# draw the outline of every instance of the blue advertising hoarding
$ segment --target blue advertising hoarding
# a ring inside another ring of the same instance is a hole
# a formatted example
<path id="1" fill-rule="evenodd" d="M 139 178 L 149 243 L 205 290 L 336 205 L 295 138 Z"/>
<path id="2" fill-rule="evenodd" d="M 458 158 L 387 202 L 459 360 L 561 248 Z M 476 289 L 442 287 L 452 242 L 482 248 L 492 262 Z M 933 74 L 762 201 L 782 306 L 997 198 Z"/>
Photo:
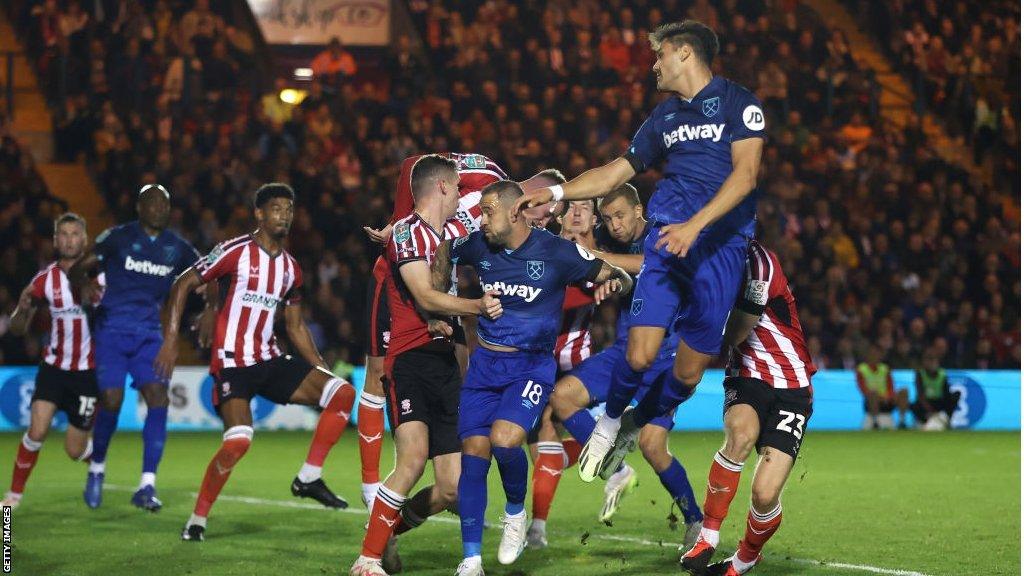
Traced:
<path id="1" fill-rule="evenodd" d="M 950 387 L 961 392 L 960 404 L 952 419 L 953 427 L 981 430 L 1020 430 L 1021 376 L 1020 371 L 980 370 L 949 370 Z M 816 430 L 860 430 L 863 417 L 863 401 L 856 384 L 854 372 L 845 370 L 824 370 L 814 376 L 814 412 L 807 427 Z M 221 430 L 221 425 L 212 407 L 211 380 L 204 367 L 178 367 L 172 380 L 171 399 L 168 426 L 170 430 Z M 25 367 L 0 367 L 0 430 L 22 430 L 28 425 L 29 409 L 37 366 Z M 710 370 L 706 375 L 694 396 L 677 411 L 676 430 L 721 430 L 723 394 L 721 383 L 724 377 L 722 370 Z M 311 408 L 296 406 L 280 407 L 259 397 L 253 401 L 255 426 L 262 429 L 310 429 L 315 426 L 317 415 Z M 140 430 L 145 412 L 135 391 L 128 386 L 119 420 L 120 430 Z M 894 370 L 896 388 L 908 388 L 914 399 L 913 372 L 909 370 Z M 363 368 L 357 368 L 351 377 L 354 383 L 361 391 L 364 375 Z M 62 426 L 67 419 L 61 414 L 56 423 Z"/>

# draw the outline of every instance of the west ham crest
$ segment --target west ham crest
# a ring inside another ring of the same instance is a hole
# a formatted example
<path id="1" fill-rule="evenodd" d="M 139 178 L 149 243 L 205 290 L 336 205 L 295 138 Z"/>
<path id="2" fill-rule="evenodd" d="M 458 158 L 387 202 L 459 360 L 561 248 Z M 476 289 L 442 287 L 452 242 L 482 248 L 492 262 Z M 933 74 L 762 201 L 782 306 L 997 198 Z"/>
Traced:
<path id="1" fill-rule="evenodd" d="M 527 261 L 527 273 L 529 277 L 533 280 L 539 280 L 543 276 L 544 272 L 544 261 Z"/>
<path id="2" fill-rule="evenodd" d="M 702 108 L 703 114 L 707 117 L 712 117 L 717 114 L 720 108 L 720 97 L 714 97 L 703 100 L 702 104 Z"/>

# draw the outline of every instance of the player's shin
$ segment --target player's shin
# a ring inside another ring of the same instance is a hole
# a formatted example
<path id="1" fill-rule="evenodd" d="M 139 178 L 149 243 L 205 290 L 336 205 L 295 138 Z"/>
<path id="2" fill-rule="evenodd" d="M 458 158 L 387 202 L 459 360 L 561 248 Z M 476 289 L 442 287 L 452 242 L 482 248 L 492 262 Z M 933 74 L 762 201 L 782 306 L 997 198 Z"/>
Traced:
<path id="1" fill-rule="evenodd" d="M 17 505 L 13 500 L 19 500 L 24 490 L 25 485 L 38 459 L 39 453 L 43 443 L 32 440 L 26 432 L 23 436 L 19 445 L 14 465 L 10 489 L 4 500 L 6 504 Z"/>
<path id="2" fill-rule="evenodd" d="M 492 451 L 499 470 L 506 497 L 506 513 L 511 515 L 520 514 L 524 510 L 525 494 L 526 496 L 529 463 L 525 452 L 521 446 L 511 447 L 493 446 Z"/>
<path id="3" fill-rule="evenodd" d="M 105 472 L 105 461 L 108 449 L 113 435 L 116 430 L 118 421 L 118 413 L 100 408 L 97 411 L 95 423 L 93 431 L 93 453 L 89 471 L 93 473 L 101 474 Z"/>
<path id="4" fill-rule="evenodd" d="M 701 522 L 704 518 L 685 470 L 677 458 L 672 458 L 671 464 L 666 468 L 658 472 L 659 479 L 680 509 L 686 524 Z"/>
<path id="5" fill-rule="evenodd" d="M 298 475 L 299 480 L 306 483 L 314 482 L 321 477 L 322 467 L 327 455 L 339 438 L 347 425 L 355 399 L 355 389 L 347 382 L 339 378 L 333 378 L 325 384 L 319 404 L 323 409 L 305 462 Z"/>
<path id="6" fill-rule="evenodd" d="M 476 556 L 480 556 L 485 513 L 487 502 L 487 476 L 491 460 L 468 454 L 463 454 L 461 462 L 462 469 L 458 487 L 459 514 L 460 516 L 464 558 L 470 558 Z"/>
<path id="7" fill-rule="evenodd" d="M 625 358 L 619 358 L 612 372 L 612 380 L 605 406 L 605 415 L 611 419 L 618 419 L 634 397 L 642 381 L 643 372 L 634 370 Z"/>
<path id="8" fill-rule="evenodd" d="M 363 391 L 359 399 L 357 425 L 358 427 L 362 482 L 363 503 L 369 506 L 380 484 L 379 469 L 384 433 L 384 409 L 385 397 L 377 396 Z"/>
<path id="9" fill-rule="evenodd" d="M 720 527 L 727 515 L 729 507 L 735 495 L 743 467 L 743 463 L 732 462 L 719 451 L 715 455 L 709 473 L 706 495 L 704 505 L 704 522 L 701 537 L 713 546 L 717 547 Z"/>
<path id="10" fill-rule="evenodd" d="M 361 556 L 379 560 L 382 556 L 388 540 L 392 534 L 395 526 L 399 519 L 400 511 L 406 501 L 406 496 L 390 489 L 385 485 L 380 485 L 371 510 L 369 524 L 363 542 Z"/>
<path id="11" fill-rule="evenodd" d="M 253 429 L 249 426 L 234 426 L 225 431 L 222 445 L 207 467 L 194 510 L 190 525 L 201 521 L 203 526 L 209 512 L 238 461 L 243 457 L 250 447 L 253 436 Z"/>
<path id="12" fill-rule="evenodd" d="M 562 444 L 558 442 L 538 442 L 538 457 L 534 465 L 532 483 L 533 488 L 532 505 L 533 524 L 546 521 L 556 491 L 560 480 L 566 459 Z"/>
<path id="13" fill-rule="evenodd" d="M 163 454 L 166 440 L 167 432 L 166 426 L 168 413 L 168 406 L 148 408 L 142 432 L 143 440 L 143 460 L 142 477 L 139 488 L 155 485 L 156 474 L 158 466 Z"/>
<path id="14" fill-rule="evenodd" d="M 781 525 L 782 519 L 782 507 L 780 501 L 775 507 L 764 513 L 760 513 L 752 506 L 748 514 L 746 531 L 733 558 L 733 564 L 739 573 L 743 573 L 756 563 L 765 543 L 771 538 Z"/>

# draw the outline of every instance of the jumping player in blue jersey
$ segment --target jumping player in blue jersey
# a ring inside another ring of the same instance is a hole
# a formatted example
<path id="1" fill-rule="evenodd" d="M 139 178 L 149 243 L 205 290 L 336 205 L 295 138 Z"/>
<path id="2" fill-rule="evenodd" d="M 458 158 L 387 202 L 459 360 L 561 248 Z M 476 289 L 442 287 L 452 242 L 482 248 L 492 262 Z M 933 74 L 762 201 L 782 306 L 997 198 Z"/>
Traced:
<path id="1" fill-rule="evenodd" d="M 504 314 L 496 320 L 480 318 L 478 326 L 479 347 L 473 352 L 461 391 L 458 428 L 462 446 L 462 467 L 458 490 L 464 557 L 456 572 L 458 576 L 482 576 L 481 543 L 487 497 L 487 477 L 492 453 L 497 463 L 507 499 L 498 558 L 503 565 L 515 562 L 525 546 L 527 517 L 524 507 L 528 476 L 528 460 L 522 445 L 528 432 L 542 413 L 554 383 L 556 364 L 551 352 L 560 328 L 561 311 L 566 285 L 585 282 L 610 283 L 598 294 L 633 288 L 629 274 L 596 258 L 582 247 L 543 230 L 532 228 L 524 216 L 512 213 L 513 204 L 524 194 L 519 184 L 503 180 L 485 187 L 481 199 L 482 217 L 481 230 L 452 245 L 451 262 L 475 268 L 484 291 L 498 292 Z"/>
<path id="2" fill-rule="evenodd" d="M 100 398 L 100 405 L 93 434 L 94 450 L 83 497 L 90 508 L 100 507 L 107 451 L 114 432 L 123 400 L 126 377 L 131 375 L 132 385 L 143 397 L 148 408 L 142 433 L 144 446 L 141 483 L 130 501 L 137 507 L 155 512 L 163 506 L 155 491 L 156 471 L 164 449 L 168 406 L 168 380 L 158 376 L 154 369 L 154 361 L 162 343 L 160 316 L 161 307 L 175 278 L 199 258 L 198 252 L 188 242 L 167 229 L 171 207 L 169 192 L 160 184 L 148 184 L 139 191 L 136 204 L 139 220 L 108 229 L 97 237 L 93 247 L 72 266 L 70 276 L 77 286 L 86 282 L 91 272 L 97 268 L 104 274 L 107 287 L 97 311 L 94 336 L 96 343 L 95 359 Z M 209 305 L 215 305 L 216 298 L 208 298 Z"/>
<path id="3" fill-rule="evenodd" d="M 677 319 L 680 340 L 672 370 L 660 389 L 672 405 L 689 398 L 711 360 L 719 354 L 726 320 L 741 285 L 747 241 L 754 235 L 756 182 L 765 132 L 765 118 L 758 98 L 737 84 L 712 74 L 710 66 L 719 49 L 717 35 L 704 24 L 691 20 L 663 25 L 649 36 L 657 57 L 654 67 L 658 89 L 671 93 L 642 124 L 624 155 L 605 165 L 586 172 L 563 185 L 533 191 L 517 202 L 516 211 L 560 199 L 570 200 L 601 197 L 639 173 L 659 164 L 663 170 L 647 210 L 653 228 L 645 240 L 643 267 L 630 306 L 628 343 L 625 357 L 615 365 L 605 416 L 600 419 L 581 457 L 579 472 L 584 481 L 591 481 L 605 467 L 622 423 L 620 417 L 642 382 L 643 374 L 656 361 L 669 324 Z M 629 425 L 631 432 L 646 424 L 653 415 L 638 409 Z"/>
<path id="4" fill-rule="evenodd" d="M 589 408 L 607 400 L 614 366 L 625 357 L 631 294 L 621 294 L 617 326 L 618 330 L 614 344 L 585 360 L 557 382 L 550 399 L 554 415 L 579 442 L 586 443 L 597 423 Z M 643 208 L 636 189 L 628 184 L 623 184 L 601 199 L 600 210 L 603 225 L 596 234 L 599 250 L 595 253 L 601 258 L 631 274 L 639 273 L 643 262 L 643 242 L 651 225 L 643 218 Z M 650 421 L 639 436 L 638 443 L 644 456 L 682 513 L 686 527 L 685 545 L 689 546 L 697 539 L 703 517 L 684 467 L 669 451 L 668 436 L 674 425 L 673 410 Z M 637 484 L 636 472 L 627 464 L 623 463 L 614 469 L 608 468 L 603 471 L 608 481 L 605 487 L 605 501 L 599 516 L 600 521 L 610 522 L 617 510 L 623 496 Z M 642 397 L 666 374 L 671 371 L 679 336 L 671 329 L 663 342 L 657 358 L 645 375 L 636 396 Z"/>

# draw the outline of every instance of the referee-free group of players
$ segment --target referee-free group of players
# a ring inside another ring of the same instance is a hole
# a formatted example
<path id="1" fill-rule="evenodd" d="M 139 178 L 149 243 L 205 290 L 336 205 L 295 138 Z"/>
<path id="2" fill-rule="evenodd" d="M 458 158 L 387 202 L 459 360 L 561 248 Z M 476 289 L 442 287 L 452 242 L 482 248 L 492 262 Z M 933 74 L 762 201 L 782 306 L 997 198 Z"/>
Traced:
<path id="1" fill-rule="evenodd" d="M 366 231 L 385 247 L 374 268 L 366 309 L 370 342 L 366 382 L 357 405 L 363 500 L 370 512 L 361 552 L 349 569 L 352 576 L 380 576 L 402 571 L 397 539 L 445 509 L 460 515 L 463 549 L 456 576 L 482 575 L 488 471 L 495 461 L 505 497 L 497 561 L 512 565 L 526 549 L 547 546 L 547 515 L 563 471 L 576 464 L 582 481 L 607 480 L 599 519 L 609 522 L 637 479 L 625 456 L 638 447 L 682 513 L 687 526 L 680 566 L 691 574 L 745 574 L 754 567 L 782 519 L 781 493 L 797 455 L 812 408 L 811 379 L 813 372 L 793 298 L 777 255 L 754 240 L 756 184 L 766 124 L 760 104 L 749 91 L 709 70 L 719 45 L 713 31 L 694 20 L 663 25 L 651 35 L 658 89 L 671 93 L 647 118 L 623 156 L 568 181 L 554 168 L 517 183 L 483 155 L 446 153 L 408 158 L 402 165 L 390 224 Z M 201 344 L 211 346 L 214 404 L 225 425 L 223 443 L 208 465 L 182 540 L 203 541 L 211 506 L 253 440 L 251 397 L 321 408 L 308 453 L 291 485 L 292 493 L 339 509 L 349 505 L 325 485 L 320 474 L 327 455 L 347 426 L 357 395 L 352 385 L 330 373 L 301 317 L 302 270 L 284 247 L 293 218 L 294 194 L 286 184 L 270 183 L 255 191 L 255 232 L 219 244 L 205 258 L 167 229 L 171 195 L 160 185 L 145 185 L 138 195 L 139 220 L 104 232 L 88 250 L 85 221 L 71 213 L 56 220 L 54 240 L 59 259 L 30 281 L 11 320 L 14 333 L 26 332 L 36 306 L 50 306 L 51 342 L 37 378 L 30 427 L 21 441 L 5 506 L 17 506 L 53 416 L 58 409 L 68 413 L 67 453 L 90 464 L 83 498 L 91 508 L 101 505 L 105 461 L 128 375 L 147 403 L 142 479 L 131 503 L 148 510 L 160 509 L 154 481 L 166 434 L 167 385 L 177 359 L 179 324 L 190 293 L 204 293 L 207 303 L 197 323 Z M 668 442 L 677 407 L 691 397 L 712 360 L 728 353 L 724 412 L 725 443 L 713 456 L 702 507 Z M 731 557 L 711 563 L 745 462 L 754 449 L 759 453 L 744 537 Z M 615 344 L 591 356 L 589 325 L 595 307 L 610 296 L 619 302 Z M 663 173 L 645 210 L 629 179 L 657 165 Z M 395 467 L 382 482 L 379 472 L 385 415 L 395 440 Z M 276 342 L 274 325 L 282 315 L 292 353 L 283 353 Z M 459 288 L 458 268 L 472 269 L 477 286 Z M 435 483 L 412 494 L 430 460 Z M 525 510 L 531 458 L 533 462 L 533 509 Z M 467 346 L 465 317 L 475 317 L 475 342 Z"/>

